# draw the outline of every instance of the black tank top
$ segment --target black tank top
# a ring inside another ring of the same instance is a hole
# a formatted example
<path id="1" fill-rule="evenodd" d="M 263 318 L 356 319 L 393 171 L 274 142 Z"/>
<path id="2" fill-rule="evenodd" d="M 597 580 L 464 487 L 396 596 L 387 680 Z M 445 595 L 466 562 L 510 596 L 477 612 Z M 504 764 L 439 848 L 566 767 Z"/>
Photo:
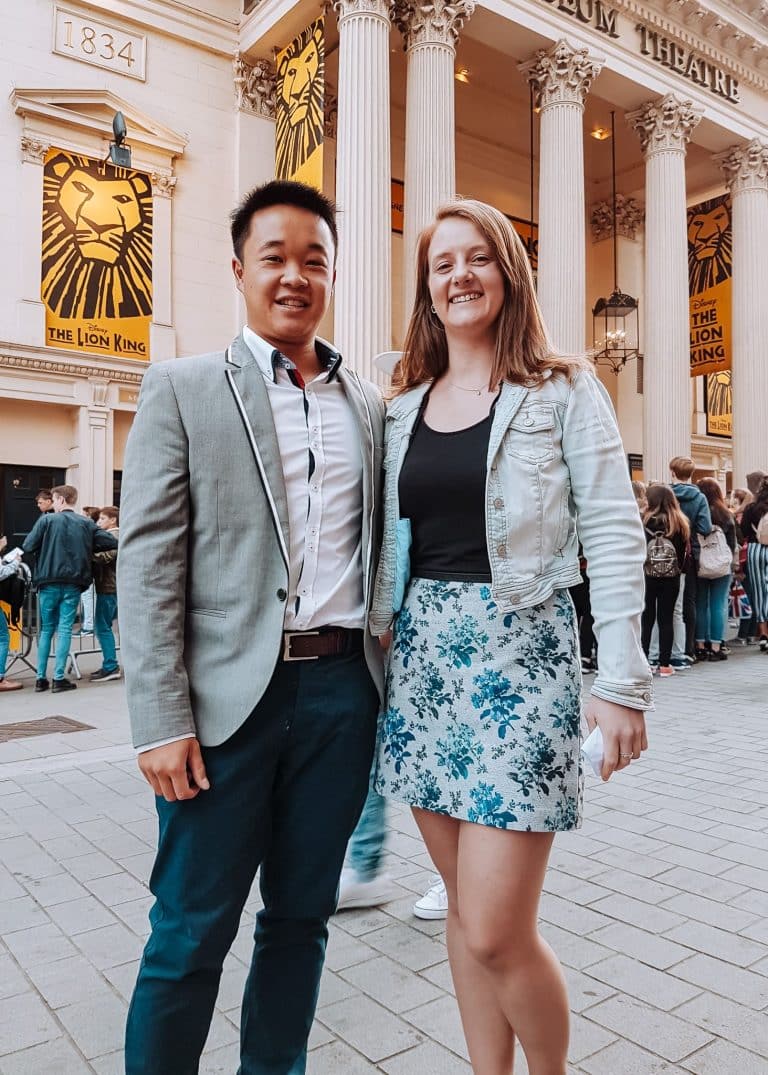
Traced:
<path id="1" fill-rule="evenodd" d="M 473 426 L 455 432 L 436 432 L 428 426 L 421 415 L 417 422 L 399 478 L 400 517 L 410 519 L 412 536 L 411 557 L 411 576 L 428 579 L 491 582 L 491 572 L 487 549 L 485 517 L 485 492 L 488 448 L 494 408 L 488 416 Z"/>

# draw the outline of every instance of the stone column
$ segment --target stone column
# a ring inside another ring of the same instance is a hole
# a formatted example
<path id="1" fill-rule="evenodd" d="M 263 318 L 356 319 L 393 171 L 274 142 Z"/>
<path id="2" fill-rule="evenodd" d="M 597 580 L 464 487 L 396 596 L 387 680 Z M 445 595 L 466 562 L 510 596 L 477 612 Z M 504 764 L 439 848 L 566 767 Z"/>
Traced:
<path id="1" fill-rule="evenodd" d="M 37 346 L 47 346 L 45 322 L 45 307 L 41 299 L 41 259 L 42 237 L 43 171 L 44 160 L 49 148 L 48 142 L 35 135 L 25 133 L 21 140 L 22 170 L 21 194 L 19 216 L 23 230 L 20 235 L 20 262 L 18 269 L 21 279 L 21 297 L 17 303 L 16 337 L 21 343 Z"/>
<path id="2" fill-rule="evenodd" d="M 410 317 L 415 293 L 415 252 L 419 234 L 431 221 L 437 206 L 455 197 L 455 140 L 454 75 L 455 45 L 462 26 L 474 11 L 474 0 L 394 0 L 394 21 L 404 35 L 407 58 L 406 132 L 404 189 L 405 201 L 404 226 L 404 307 L 406 324 Z"/>
<path id="3" fill-rule="evenodd" d="M 176 356 L 176 340 L 173 322 L 172 295 L 172 201 L 177 179 L 171 172 L 159 171 L 150 174 L 153 198 L 153 281 L 152 320 L 150 324 L 150 361 L 162 361 Z"/>
<path id="4" fill-rule="evenodd" d="M 575 48 L 562 39 L 550 50 L 540 50 L 532 60 L 519 66 L 533 88 L 540 116 L 538 299 L 555 348 L 571 354 L 582 353 L 585 349 L 586 272 L 583 128 L 584 101 L 593 81 L 600 72 L 603 61 L 584 48 Z"/>
<path id="5" fill-rule="evenodd" d="M 732 321 L 733 477 L 734 486 L 744 486 L 747 472 L 766 467 L 766 402 L 768 398 L 768 305 L 765 288 L 765 259 L 768 246 L 768 144 L 755 139 L 746 145 L 735 147 L 719 158 L 732 199 Z"/>
<path id="6" fill-rule="evenodd" d="M 68 471 L 68 480 L 78 488 L 79 504 L 102 505 L 112 503 L 113 495 L 113 465 L 114 457 L 113 434 L 113 413 L 108 402 L 109 388 L 107 380 L 91 378 L 80 387 L 81 404 L 78 409 L 76 430 L 77 442 Z"/>
<path id="7" fill-rule="evenodd" d="M 373 380 L 386 380 L 371 365 L 375 355 L 391 348 L 391 250 L 390 191 L 391 183 L 389 61 L 390 16 L 388 0 L 333 0 L 339 24 L 339 49 L 336 198 L 339 208 L 339 254 L 336 286 L 334 340 L 349 366 Z"/>
<path id="8" fill-rule="evenodd" d="M 668 481 L 668 461 L 675 455 L 690 456 L 692 401 L 690 364 L 686 186 L 685 165 L 686 146 L 702 112 L 690 102 L 670 94 L 659 100 L 648 103 L 625 117 L 638 135 L 646 158 L 646 196 L 645 307 L 643 339 L 644 363 L 643 436 L 644 473 L 647 480 Z"/>

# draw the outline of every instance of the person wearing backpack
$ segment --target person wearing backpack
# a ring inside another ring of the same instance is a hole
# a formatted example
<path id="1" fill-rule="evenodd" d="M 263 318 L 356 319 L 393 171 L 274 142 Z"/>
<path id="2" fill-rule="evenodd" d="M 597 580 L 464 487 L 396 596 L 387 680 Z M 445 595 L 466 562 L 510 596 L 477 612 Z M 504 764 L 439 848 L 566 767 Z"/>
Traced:
<path id="1" fill-rule="evenodd" d="M 701 547 L 697 585 L 696 635 L 696 655 L 699 660 L 720 661 L 728 658 L 723 646 L 727 619 L 727 608 L 733 570 L 733 562 L 737 547 L 735 521 L 724 500 L 721 488 L 715 479 L 707 477 L 698 481 L 698 487 L 705 497 L 709 506 L 713 527 L 711 534 L 699 541 Z"/>
<path id="2" fill-rule="evenodd" d="M 700 539 L 711 533 L 712 525 L 708 504 L 705 497 L 692 481 L 696 463 L 689 457 L 676 456 L 669 463 L 672 479 L 671 488 L 683 513 L 689 522 L 690 538 L 690 554 L 687 558 L 683 570 L 682 614 L 685 627 L 685 653 L 692 661 L 695 657 L 696 617 L 696 600 L 700 546 Z"/>
<path id="3" fill-rule="evenodd" d="M 8 623 L 4 611 L 0 609 L 0 692 L 8 692 L 22 689 L 23 683 L 5 678 L 5 673 L 10 641 L 10 635 Z M 14 560 L 8 563 L 0 562 L 0 583 L 18 574 L 19 570 L 18 562 Z M 0 554 L 4 552 L 7 545 L 7 540 L 6 536 L 0 536 Z"/>
<path id="4" fill-rule="evenodd" d="M 653 627 L 657 622 L 659 637 L 659 676 L 664 677 L 674 676 L 675 670 L 670 664 L 673 639 L 673 614 L 679 590 L 690 533 L 690 526 L 670 486 L 660 483 L 651 483 L 647 490 L 647 509 L 643 518 L 647 541 L 647 556 L 645 564 L 645 604 L 641 619 L 641 639 L 644 652 L 648 655 Z"/>
<path id="5" fill-rule="evenodd" d="M 768 654 L 768 476 L 764 476 L 757 490 L 754 501 L 744 509 L 741 526 L 747 549 L 745 584 L 755 614 L 760 650 Z"/>

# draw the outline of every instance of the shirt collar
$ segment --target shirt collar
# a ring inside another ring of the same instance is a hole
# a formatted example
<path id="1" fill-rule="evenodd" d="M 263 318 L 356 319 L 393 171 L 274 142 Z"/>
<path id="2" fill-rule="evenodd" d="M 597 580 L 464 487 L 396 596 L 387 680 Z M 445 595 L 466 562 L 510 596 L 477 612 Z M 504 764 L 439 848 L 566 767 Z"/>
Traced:
<path id="1" fill-rule="evenodd" d="M 243 329 L 243 337 L 244 341 L 252 353 L 265 379 L 274 383 L 276 379 L 276 369 L 281 368 L 286 370 L 295 369 L 294 363 L 246 325 Z M 318 337 L 315 341 L 315 347 L 317 355 L 322 367 L 327 370 L 326 383 L 337 379 L 338 371 L 342 361 L 342 356 L 332 345 Z"/>

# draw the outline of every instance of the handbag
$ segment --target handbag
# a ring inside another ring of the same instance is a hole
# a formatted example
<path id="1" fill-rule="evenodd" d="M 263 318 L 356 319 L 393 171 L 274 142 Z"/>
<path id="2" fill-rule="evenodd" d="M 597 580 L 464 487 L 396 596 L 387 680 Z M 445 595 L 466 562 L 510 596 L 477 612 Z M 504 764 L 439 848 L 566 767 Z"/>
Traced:
<path id="1" fill-rule="evenodd" d="M 733 554 L 728 544 L 723 531 L 719 526 L 713 526 L 711 533 L 700 538 L 700 552 L 698 570 L 698 577 L 706 579 L 716 579 L 726 577 L 732 570 Z"/>

